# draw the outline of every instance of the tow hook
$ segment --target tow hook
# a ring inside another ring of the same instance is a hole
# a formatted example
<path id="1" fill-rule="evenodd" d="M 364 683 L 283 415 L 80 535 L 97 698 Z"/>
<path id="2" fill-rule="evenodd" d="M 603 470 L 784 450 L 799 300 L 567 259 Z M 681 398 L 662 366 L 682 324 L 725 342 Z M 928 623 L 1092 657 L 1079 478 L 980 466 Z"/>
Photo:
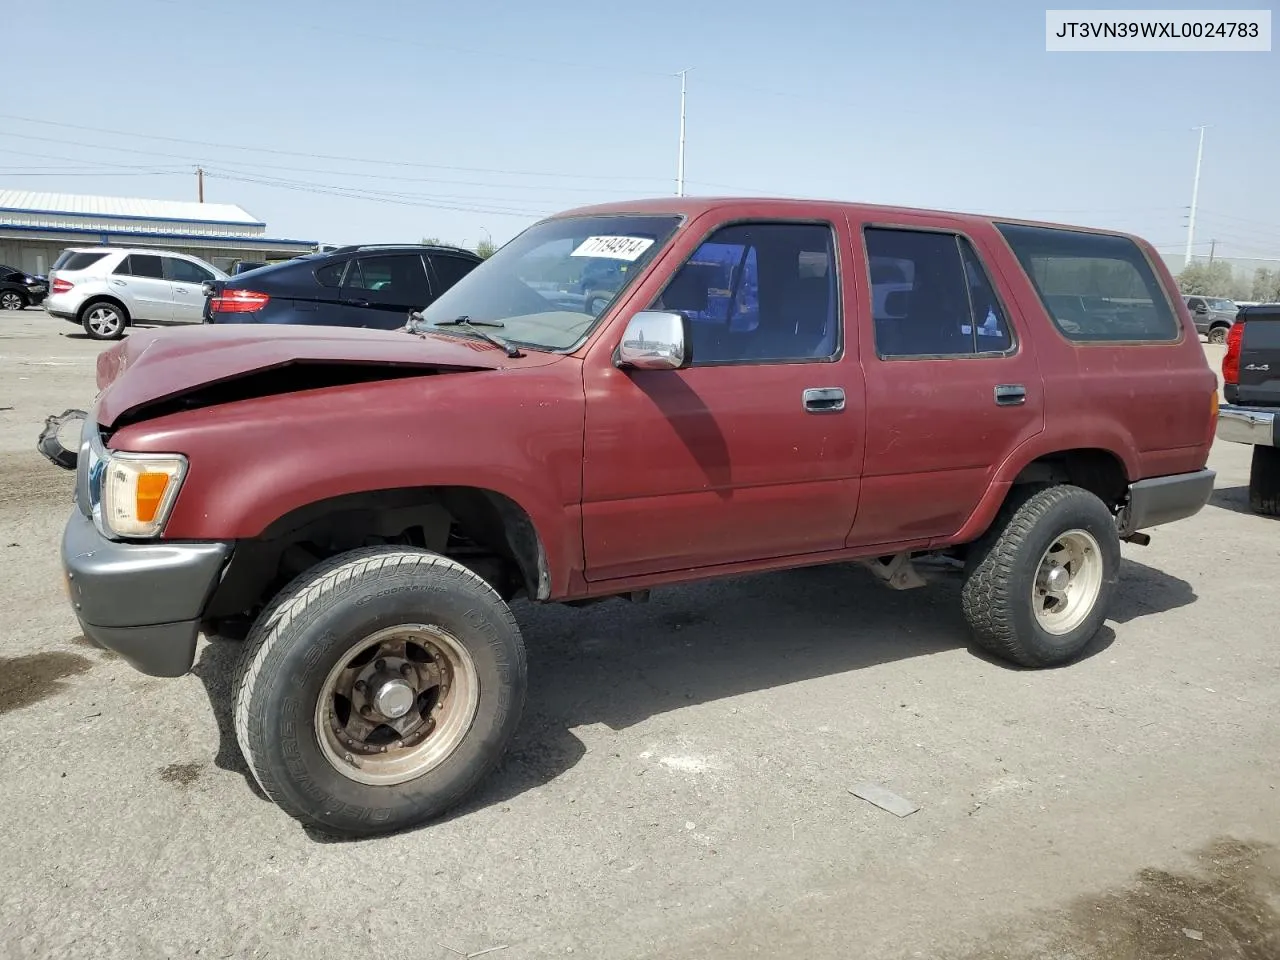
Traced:
<path id="1" fill-rule="evenodd" d="M 46 420 L 45 425 L 38 438 L 37 447 L 40 453 L 57 466 L 70 470 L 76 470 L 79 450 L 79 440 L 83 422 L 87 416 L 87 412 L 79 409 L 69 409 L 58 415 L 50 415 Z M 73 444 L 69 446 L 63 438 L 68 436 L 74 438 Z"/>

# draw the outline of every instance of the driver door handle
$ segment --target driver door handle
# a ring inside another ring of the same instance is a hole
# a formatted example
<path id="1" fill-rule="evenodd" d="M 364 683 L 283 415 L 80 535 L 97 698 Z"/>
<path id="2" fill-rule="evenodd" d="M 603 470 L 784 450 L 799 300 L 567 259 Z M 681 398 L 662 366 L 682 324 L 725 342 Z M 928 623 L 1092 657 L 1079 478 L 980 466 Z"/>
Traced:
<path id="1" fill-rule="evenodd" d="M 808 388 L 803 391 L 803 405 L 806 412 L 817 413 L 839 412 L 845 408 L 846 396 L 843 388 L 835 387 L 826 388 Z"/>

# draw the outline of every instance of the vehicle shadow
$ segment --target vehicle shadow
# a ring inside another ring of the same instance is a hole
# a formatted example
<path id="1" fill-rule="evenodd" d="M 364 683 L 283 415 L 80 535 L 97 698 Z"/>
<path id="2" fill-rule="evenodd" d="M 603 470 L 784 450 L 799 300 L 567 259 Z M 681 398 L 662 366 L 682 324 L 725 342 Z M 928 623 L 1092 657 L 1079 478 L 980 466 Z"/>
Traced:
<path id="1" fill-rule="evenodd" d="M 519 602 L 514 607 L 529 655 L 529 689 L 522 722 L 508 751 L 477 792 L 444 819 L 451 819 L 510 799 L 559 777 L 580 761 L 587 749 L 572 730 L 600 722 L 616 732 L 675 709 L 908 658 L 968 647 L 976 657 L 1006 669 L 1020 669 L 974 649 L 960 609 L 960 577 L 942 574 L 925 589 L 892 591 L 852 564 L 842 564 L 709 582 L 655 592 L 649 604 L 612 600 L 581 609 Z M 206 687 L 220 731 L 217 767 L 241 774 L 259 796 L 263 796 L 240 756 L 231 719 L 231 680 L 240 644 L 216 639 L 205 645 L 194 671 Z M 1193 603 L 1197 597 L 1187 582 L 1127 559 L 1109 620 L 1119 624 Z M 1114 629 L 1105 625 L 1082 658 L 1094 657 L 1116 641 Z M 307 829 L 316 842 L 338 842 L 333 837 Z"/>
<path id="2" fill-rule="evenodd" d="M 246 763 L 237 743 L 234 727 L 233 712 L 234 707 L 232 686 L 240 653 L 243 646 L 241 642 L 219 638 L 209 638 L 191 672 L 202 682 L 209 698 L 219 735 L 218 751 L 213 761 L 217 768 L 241 775 L 255 795 L 262 800 L 268 800 Z"/>
<path id="3" fill-rule="evenodd" d="M 1208 505 L 1233 512 L 1255 517 L 1265 520 L 1274 520 L 1275 518 L 1256 513 L 1250 508 L 1249 497 L 1249 490 L 1247 484 L 1238 486 L 1215 488 L 1209 500 Z"/>

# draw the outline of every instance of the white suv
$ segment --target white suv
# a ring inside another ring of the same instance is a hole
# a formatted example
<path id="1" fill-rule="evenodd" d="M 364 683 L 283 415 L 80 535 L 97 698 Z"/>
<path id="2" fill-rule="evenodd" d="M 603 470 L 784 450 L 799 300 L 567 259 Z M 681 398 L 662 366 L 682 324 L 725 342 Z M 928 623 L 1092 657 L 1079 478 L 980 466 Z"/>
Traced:
<path id="1" fill-rule="evenodd" d="M 69 248 L 60 255 L 49 274 L 49 293 L 43 304 L 50 315 L 81 324 L 90 338 L 98 340 L 118 339 L 128 325 L 136 321 L 201 323 L 205 298 L 203 283 L 229 279 L 225 273 L 196 257 L 169 251 L 107 247 L 90 248 Z"/>

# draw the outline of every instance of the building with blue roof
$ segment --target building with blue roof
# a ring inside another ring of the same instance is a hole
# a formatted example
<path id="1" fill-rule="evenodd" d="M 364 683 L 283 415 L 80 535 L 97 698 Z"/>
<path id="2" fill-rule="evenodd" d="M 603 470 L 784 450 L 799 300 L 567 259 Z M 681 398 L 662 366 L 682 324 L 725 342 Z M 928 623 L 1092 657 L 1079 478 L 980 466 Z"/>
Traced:
<path id="1" fill-rule="evenodd" d="M 0 262 L 33 274 L 44 274 L 66 247 L 111 246 L 152 247 L 190 254 L 226 270 L 235 260 L 266 261 L 284 259 L 314 251 L 318 245 L 314 241 L 268 237 L 266 224 L 234 204 L 81 195 L 0 189 Z"/>

